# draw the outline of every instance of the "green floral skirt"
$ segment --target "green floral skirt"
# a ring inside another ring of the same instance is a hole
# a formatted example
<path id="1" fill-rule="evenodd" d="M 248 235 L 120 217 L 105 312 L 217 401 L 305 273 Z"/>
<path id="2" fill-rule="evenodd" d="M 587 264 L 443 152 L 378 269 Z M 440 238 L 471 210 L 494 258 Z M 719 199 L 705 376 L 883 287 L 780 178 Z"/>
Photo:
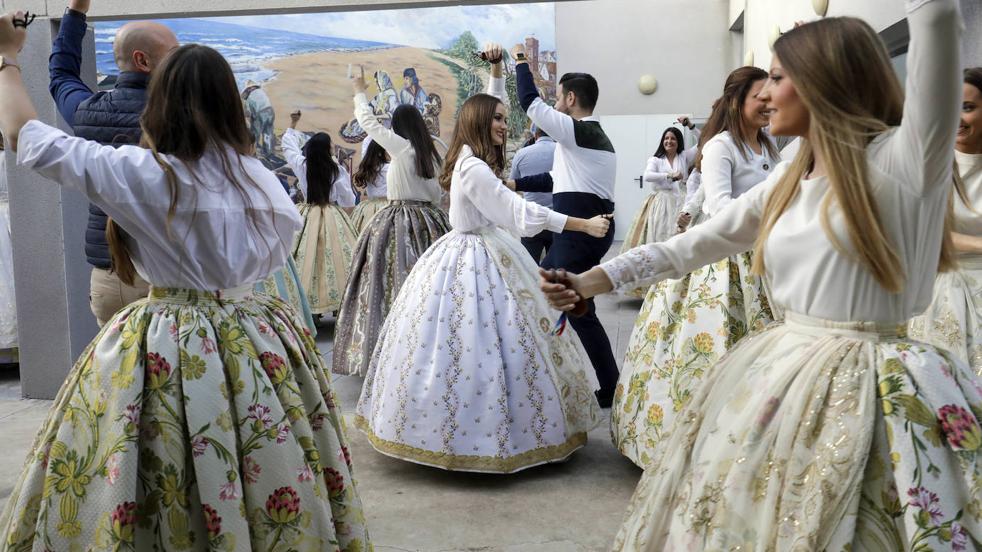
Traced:
<path id="1" fill-rule="evenodd" d="M 359 551 L 371 549 L 360 500 L 356 492 L 340 414 L 316 345 L 296 313 L 281 300 L 253 293 L 250 285 L 218 292 L 152 288 L 150 296 L 119 311 L 84 352 L 63 385 L 27 459 L 21 477 L 0 519 L 0 550 L 332 550 Z"/>

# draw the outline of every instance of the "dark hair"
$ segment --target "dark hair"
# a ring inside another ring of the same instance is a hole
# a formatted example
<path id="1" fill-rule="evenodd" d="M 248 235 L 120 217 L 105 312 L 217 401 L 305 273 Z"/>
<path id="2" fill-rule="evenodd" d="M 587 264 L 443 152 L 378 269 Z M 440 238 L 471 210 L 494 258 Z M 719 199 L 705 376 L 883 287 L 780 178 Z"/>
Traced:
<path id="1" fill-rule="evenodd" d="M 435 146 L 421 114 L 415 106 L 405 104 L 397 107 L 392 114 L 391 130 L 401 137 L 409 141 L 415 153 L 416 175 L 424 179 L 433 179 L 437 174 L 437 168 L 443 161 Z"/>
<path id="2" fill-rule="evenodd" d="M 563 88 L 563 93 L 572 92 L 576 98 L 578 103 L 586 110 L 594 110 L 599 97 L 599 88 L 596 80 L 592 75 L 585 73 L 566 73 L 561 78 L 559 83 Z"/>
<path id="3" fill-rule="evenodd" d="M 975 67 L 973 68 L 968 68 L 964 70 L 964 83 L 974 86 L 982 93 L 982 67 Z"/>
<path id="4" fill-rule="evenodd" d="M 168 233 L 176 211 L 180 187 L 172 165 L 160 155 L 166 154 L 185 164 L 192 177 L 202 186 L 194 170 L 194 163 L 211 149 L 218 154 L 226 181 L 241 195 L 247 214 L 256 211 L 245 187 L 261 188 L 245 169 L 243 159 L 254 155 L 252 138 L 245 121 L 243 106 L 232 70 L 223 56 L 208 46 L 190 44 L 174 49 L 153 73 L 148 89 L 146 106 L 140 120 L 142 133 L 141 145 L 149 149 L 164 173 L 170 191 L 170 203 L 167 214 Z M 122 282 L 132 285 L 136 273 L 123 238 L 122 230 L 110 219 L 106 232 L 115 271 Z M 271 237 L 260 231 L 254 216 L 249 217 L 253 229 L 272 251 Z"/>
<path id="5" fill-rule="evenodd" d="M 307 194 L 306 203 L 313 205 L 324 206 L 329 205 L 332 188 L 340 173 L 340 168 L 333 158 L 332 152 L 333 148 L 330 136 L 323 132 L 318 132 L 312 136 L 303 148 L 306 161 Z"/>
<path id="6" fill-rule="evenodd" d="M 382 166 L 387 162 L 385 149 L 373 139 L 369 144 L 357 170 L 353 176 L 354 184 L 359 187 L 364 188 L 372 184 L 380 174 Z"/>
<path id="7" fill-rule="evenodd" d="M 681 153 L 685 149 L 683 135 L 679 129 L 674 127 L 667 127 L 662 136 L 657 150 L 654 155 L 656 157 L 660 157 L 664 158 L 667 154 L 664 148 L 664 141 L 666 136 L 670 133 L 674 134 L 678 144 L 676 152 L 677 155 Z"/>
<path id="8" fill-rule="evenodd" d="M 418 85 L 419 83 L 417 74 L 414 68 L 410 67 L 403 70 L 403 77 L 410 77 L 414 85 Z"/>

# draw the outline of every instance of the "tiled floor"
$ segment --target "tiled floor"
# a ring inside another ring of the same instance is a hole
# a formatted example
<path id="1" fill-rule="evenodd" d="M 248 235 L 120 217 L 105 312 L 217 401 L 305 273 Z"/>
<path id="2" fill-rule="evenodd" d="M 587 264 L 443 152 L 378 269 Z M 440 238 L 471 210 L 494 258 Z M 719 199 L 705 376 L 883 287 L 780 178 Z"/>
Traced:
<path id="1" fill-rule="evenodd" d="M 611 445 L 606 421 L 591 433 L 589 443 L 564 464 L 539 467 L 508 476 L 453 473 L 403 462 L 375 453 L 361 433 L 352 428 L 351 417 L 362 383 L 359 377 L 336 376 L 333 382 L 347 418 L 359 491 L 364 503 L 373 540 L 379 552 L 412 551 L 574 552 L 608 550 L 641 471 L 621 456 Z M 21 399 L 15 371 L 0 371 L 0 434 L 4 443 L 0 450 L 0 503 L 5 503 L 18 476 L 21 464 L 50 405 L 50 401 Z M 598 311 L 607 329 L 619 361 L 623 357 L 640 302 L 605 297 L 598 300 Z M 329 323 L 319 332 L 318 343 L 329 363 L 332 346 L 332 328 Z"/>

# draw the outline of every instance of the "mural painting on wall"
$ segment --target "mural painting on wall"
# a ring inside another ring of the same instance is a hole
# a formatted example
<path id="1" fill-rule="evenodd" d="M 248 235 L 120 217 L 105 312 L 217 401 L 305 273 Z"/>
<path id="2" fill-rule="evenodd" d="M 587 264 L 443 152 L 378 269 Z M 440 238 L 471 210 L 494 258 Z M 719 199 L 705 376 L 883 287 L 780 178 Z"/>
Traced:
<path id="1" fill-rule="evenodd" d="M 364 66 L 370 104 L 384 125 L 399 105 L 412 105 L 419 110 L 433 136 L 448 143 L 459 107 L 471 95 L 484 91 L 489 74 L 489 65 L 474 55 L 486 41 L 501 42 L 507 51 L 514 43 L 523 42 L 540 89 L 548 101 L 554 101 L 556 88 L 555 13 L 551 2 L 505 6 L 463 6 L 402 10 L 161 20 L 176 33 L 180 42 L 205 44 L 221 52 L 231 64 L 241 92 L 245 114 L 256 145 L 257 155 L 290 186 L 296 179 L 283 160 L 279 139 L 290 122 L 289 114 L 299 109 L 303 114 L 297 128 L 309 135 L 320 131 L 330 133 L 339 161 L 351 170 L 358 162 L 366 135 L 354 119 L 351 87 L 348 77 L 348 67 Z M 124 21 L 96 22 L 97 64 L 101 87 L 111 87 L 118 72 L 112 57 L 112 38 Z M 518 104 L 513 63 L 506 63 L 507 88 L 511 101 L 509 150 L 517 149 L 527 138 L 528 121 Z"/>

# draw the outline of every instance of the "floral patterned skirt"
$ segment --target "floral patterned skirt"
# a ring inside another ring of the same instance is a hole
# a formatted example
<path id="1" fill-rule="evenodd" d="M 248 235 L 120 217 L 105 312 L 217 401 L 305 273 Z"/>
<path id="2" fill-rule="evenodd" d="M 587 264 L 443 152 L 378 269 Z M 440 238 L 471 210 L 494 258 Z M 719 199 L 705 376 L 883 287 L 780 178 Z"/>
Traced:
<path id="1" fill-rule="evenodd" d="M 665 241 L 677 233 L 677 217 L 682 204 L 680 195 L 672 191 L 658 190 L 648 195 L 628 230 L 621 248 L 621 253 L 645 244 Z M 643 298 L 649 288 L 643 287 L 624 291 L 622 295 L 638 298 Z"/>
<path id="2" fill-rule="evenodd" d="M 448 232 L 450 227 L 446 214 L 431 203 L 420 201 L 393 201 L 373 218 L 358 240 L 335 331 L 334 348 L 332 368 L 335 373 L 347 375 L 365 375 L 382 326 L 392 303 L 415 264 L 431 244 Z"/>
<path id="3" fill-rule="evenodd" d="M 288 257 L 286 267 L 276 271 L 267 278 L 257 283 L 254 291 L 279 298 L 291 305 L 297 313 L 301 315 L 306 327 L 310 330 L 312 335 L 316 335 L 317 330 L 312 315 L 306 293 L 301 284 L 296 265 L 292 257 Z"/>
<path id="4" fill-rule="evenodd" d="M 751 255 L 747 252 L 703 267 L 678 280 L 667 280 L 651 286 L 633 329 L 616 390 L 611 413 L 611 431 L 614 444 L 626 456 L 642 468 L 646 467 L 675 416 L 686 405 L 706 370 L 739 340 L 749 333 L 762 329 L 774 319 L 761 278 L 751 274 Z"/>
<path id="5" fill-rule="evenodd" d="M 860 322 L 831 322 L 788 312 L 787 321 L 743 340 L 710 370 L 667 434 L 656 456 L 639 483 L 614 548 L 623 551 L 774 550 L 898 551 L 905 550 L 975 550 L 982 537 L 982 468 L 978 457 L 982 436 L 982 386 L 971 369 L 934 348 L 905 340 L 905 326 Z"/>
<path id="6" fill-rule="evenodd" d="M 362 233 L 376 213 L 385 208 L 389 203 L 388 199 L 384 197 L 372 197 L 364 200 L 358 203 L 354 209 L 350 218 L 357 235 Z"/>
<path id="7" fill-rule="evenodd" d="M 451 232 L 439 240 L 420 258 L 392 306 L 372 358 L 357 409 L 356 423 L 379 452 L 412 462 L 452 470 L 497 473 L 511 473 L 540 464 L 561 461 L 585 444 L 588 430 L 596 426 L 600 408 L 592 392 L 598 387 L 592 366 L 575 333 L 569 329 L 561 335 L 551 333 L 560 312 L 551 309 L 538 288 L 537 266 L 517 239 L 500 229 L 490 229 L 475 233 Z"/>
<path id="8" fill-rule="evenodd" d="M 978 257 L 959 258 L 959 270 L 945 273 L 939 273 L 935 281 L 932 304 L 924 313 L 910 321 L 909 333 L 911 338 L 942 348 L 968 364 L 978 375 L 982 376 L 982 258 Z"/>
<path id="9" fill-rule="evenodd" d="M 251 285 L 220 292 L 152 288 L 150 297 L 128 306 L 115 315 L 83 353 L 65 381 L 40 432 L 0 520 L 0 549 L 7 551 L 46 550 L 324 550 L 361 551 L 371 549 L 360 500 L 355 489 L 341 418 L 320 353 L 294 311 L 281 300 L 253 293 Z"/>
<path id="10" fill-rule="evenodd" d="M 298 207 L 304 219 L 304 226 L 297 235 L 294 246 L 293 257 L 299 270 L 302 288 L 306 290 L 311 312 L 315 314 L 327 314 L 340 309 L 342 296 L 346 285 L 354 247 L 357 235 L 347 214 L 340 208 L 334 205 L 321 206 L 302 204 Z"/>

